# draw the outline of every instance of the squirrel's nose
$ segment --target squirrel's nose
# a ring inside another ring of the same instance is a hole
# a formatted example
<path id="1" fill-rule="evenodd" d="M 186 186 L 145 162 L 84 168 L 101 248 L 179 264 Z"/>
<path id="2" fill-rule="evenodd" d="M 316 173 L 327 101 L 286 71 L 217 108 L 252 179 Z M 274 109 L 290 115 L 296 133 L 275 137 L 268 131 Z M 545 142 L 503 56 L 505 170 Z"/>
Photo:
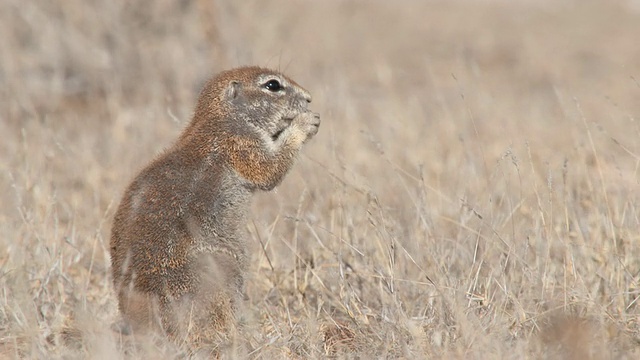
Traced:
<path id="1" fill-rule="evenodd" d="M 310 104 L 312 100 L 312 99 L 311 95 L 305 90 L 300 89 L 292 105 L 301 109 L 306 110 L 307 110 L 309 102 Z"/>
<path id="2" fill-rule="evenodd" d="M 301 91 L 301 96 L 307 103 L 311 103 L 312 99 L 310 93 L 305 90 Z"/>

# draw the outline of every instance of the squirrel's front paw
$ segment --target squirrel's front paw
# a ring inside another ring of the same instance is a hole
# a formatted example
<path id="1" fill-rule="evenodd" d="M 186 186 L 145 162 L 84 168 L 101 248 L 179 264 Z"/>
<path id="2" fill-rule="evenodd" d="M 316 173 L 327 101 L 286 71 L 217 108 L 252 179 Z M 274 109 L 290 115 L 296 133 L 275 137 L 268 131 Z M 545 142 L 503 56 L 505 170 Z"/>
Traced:
<path id="1" fill-rule="evenodd" d="M 296 116 L 293 120 L 292 125 L 297 127 L 305 134 L 307 140 L 314 136 L 318 131 L 320 124 L 320 115 L 317 113 L 310 112 L 306 112 Z"/>

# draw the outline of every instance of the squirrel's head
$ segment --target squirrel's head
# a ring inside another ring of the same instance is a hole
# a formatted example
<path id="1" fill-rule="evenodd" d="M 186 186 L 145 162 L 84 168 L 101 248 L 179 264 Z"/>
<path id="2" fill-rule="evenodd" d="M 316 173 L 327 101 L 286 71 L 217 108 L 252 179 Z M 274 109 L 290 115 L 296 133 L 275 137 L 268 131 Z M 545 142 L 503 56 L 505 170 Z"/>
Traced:
<path id="1" fill-rule="evenodd" d="M 296 115 L 309 111 L 307 107 L 311 100 L 311 96 L 308 91 L 286 76 L 276 71 L 257 67 L 242 67 L 222 72 L 212 79 L 204 88 L 196 112 L 203 111 L 209 114 L 216 114 L 215 109 L 222 110 L 224 114 L 232 114 L 221 119 L 217 119 L 213 121 L 225 121 L 224 127 L 233 132 L 240 133 L 251 127 L 266 134 L 275 140 L 278 136 L 291 122 Z"/>

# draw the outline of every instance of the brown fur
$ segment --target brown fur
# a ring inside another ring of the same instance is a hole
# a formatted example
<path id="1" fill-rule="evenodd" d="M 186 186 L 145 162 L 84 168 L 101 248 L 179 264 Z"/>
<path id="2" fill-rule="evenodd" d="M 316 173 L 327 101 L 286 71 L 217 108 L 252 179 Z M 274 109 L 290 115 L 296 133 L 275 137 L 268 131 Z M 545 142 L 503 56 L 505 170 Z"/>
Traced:
<path id="1" fill-rule="evenodd" d="M 320 122 L 319 116 L 306 110 L 311 98 L 307 91 L 280 73 L 256 67 L 244 67 L 223 72 L 211 79 L 201 92 L 193 119 L 173 146 L 153 161 L 135 178 L 126 191 L 115 216 L 111 238 L 111 252 L 113 279 L 122 315 L 136 332 L 153 324 L 161 326 L 171 337 L 195 344 L 211 342 L 235 328 L 235 312 L 243 293 L 243 281 L 248 259 L 243 231 L 251 195 L 256 189 L 269 190 L 279 184 L 292 165 L 303 143 L 316 133 Z M 285 87 L 280 91 L 270 91 L 263 85 L 270 79 L 277 79 Z"/>

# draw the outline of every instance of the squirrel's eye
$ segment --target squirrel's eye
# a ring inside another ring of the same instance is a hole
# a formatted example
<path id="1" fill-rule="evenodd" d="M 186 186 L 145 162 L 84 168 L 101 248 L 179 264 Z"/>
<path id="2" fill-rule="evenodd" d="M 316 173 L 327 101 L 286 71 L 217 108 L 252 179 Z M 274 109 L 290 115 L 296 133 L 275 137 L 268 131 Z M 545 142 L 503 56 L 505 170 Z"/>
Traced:
<path id="1" fill-rule="evenodd" d="M 268 90 L 274 92 L 276 92 L 283 89 L 281 88 L 283 88 L 281 84 L 278 80 L 273 79 L 268 81 L 262 86 Z"/>

